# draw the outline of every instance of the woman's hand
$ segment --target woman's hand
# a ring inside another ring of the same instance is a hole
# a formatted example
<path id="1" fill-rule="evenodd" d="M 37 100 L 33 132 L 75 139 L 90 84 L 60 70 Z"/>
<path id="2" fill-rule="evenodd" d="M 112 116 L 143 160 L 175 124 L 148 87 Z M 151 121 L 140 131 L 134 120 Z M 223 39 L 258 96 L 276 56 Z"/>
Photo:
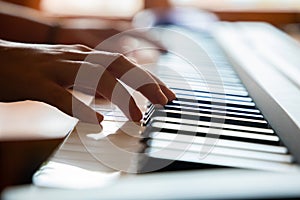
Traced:
<path id="1" fill-rule="evenodd" d="M 132 88 L 140 92 L 153 103 L 163 105 L 175 98 L 174 93 L 167 88 L 160 80 L 144 70 L 121 54 L 93 50 L 88 47 L 81 45 L 42 45 L 17 43 L 0 40 L 0 59 L 1 63 L 0 74 L 0 101 L 5 102 L 11 102 L 27 100 L 34 100 L 44 102 L 56 107 L 62 111 L 85 122 L 95 123 L 95 118 L 100 123 L 104 117 L 83 103 L 65 89 L 72 86 L 76 89 L 93 94 L 97 93 L 116 104 L 124 113 L 128 118 L 134 121 L 138 121 L 143 117 L 133 98 L 120 82 L 120 80 Z"/>

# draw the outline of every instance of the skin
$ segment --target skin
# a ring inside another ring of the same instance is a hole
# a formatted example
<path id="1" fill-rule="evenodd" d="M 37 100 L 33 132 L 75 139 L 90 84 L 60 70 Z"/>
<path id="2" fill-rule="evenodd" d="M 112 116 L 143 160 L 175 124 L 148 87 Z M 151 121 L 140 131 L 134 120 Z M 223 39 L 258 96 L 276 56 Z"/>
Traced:
<path id="1" fill-rule="evenodd" d="M 141 93 L 153 103 L 163 105 L 176 98 L 174 93 L 165 86 L 158 78 L 141 68 L 136 64 L 121 54 L 94 50 L 84 45 L 51 45 L 18 43 L 0 40 L 0 59 L 1 63 L 0 74 L 0 102 L 13 102 L 27 100 L 32 100 L 44 102 L 56 107 L 67 114 L 77 118 L 82 121 L 90 123 L 99 123 L 103 120 L 103 116 L 93 110 L 71 94 L 66 89 L 74 85 L 78 71 L 83 69 L 92 76 L 99 74 L 101 78 L 97 83 L 95 91 L 89 83 L 84 81 L 77 83 L 76 88 L 84 92 L 92 94 L 96 93 L 113 102 L 119 107 L 130 120 L 137 121 L 141 121 L 142 115 L 133 98 L 119 81 L 120 80 L 129 86 Z M 74 113 L 71 106 L 75 106 L 79 112 Z M 133 72 L 134 76 L 125 76 L 129 71 Z M 136 85 L 136 83 L 140 83 L 145 80 L 145 85 Z M 117 95 L 112 95 L 115 88 L 117 88 Z M 87 57 L 91 58 L 86 60 Z"/>
<path id="2" fill-rule="evenodd" d="M 0 27 L 5 27 L 5 28 L 0 29 L 0 38 L 4 40 L 19 42 L 50 44 L 83 44 L 92 48 L 98 46 L 103 41 L 112 36 L 132 28 L 131 22 L 119 19 L 120 20 L 111 20 L 98 18 L 78 17 L 67 18 L 53 17 L 55 16 L 50 17 L 41 11 L 22 6 L 0 1 Z M 165 47 L 151 37 L 151 35 L 144 32 L 140 33 L 139 31 L 131 31 L 129 36 L 136 38 L 149 43 L 161 50 L 165 50 Z M 114 48 L 120 48 L 119 46 Z"/>

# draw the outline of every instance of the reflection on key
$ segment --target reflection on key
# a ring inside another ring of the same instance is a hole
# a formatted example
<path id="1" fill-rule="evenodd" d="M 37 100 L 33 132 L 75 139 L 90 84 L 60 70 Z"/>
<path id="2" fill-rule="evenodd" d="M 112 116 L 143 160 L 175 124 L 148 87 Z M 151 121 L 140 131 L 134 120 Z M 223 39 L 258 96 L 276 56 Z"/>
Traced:
<path id="1" fill-rule="evenodd" d="M 157 116 L 153 116 L 152 119 L 153 122 L 157 121 L 160 122 L 168 122 L 181 124 L 185 124 L 197 126 L 201 126 L 219 128 L 231 130 L 244 131 L 256 133 L 275 134 L 274 133 L 273 129 L 267 128 L 261 128 L 253 127 L 243 126 L 228 124 L 221 123 L 209 122 L 198 120 L 194 120 L 178 118 L 169 117 Z"/>
<path id="2" fill-rule="evenodd" d="M 160 130 L 169 130 L 175 133 L 183 134 L 198 135 L 210 135 L 227 136 L 231 137 L 240 138 L 250 139 L 257 140 L 274 142 L 278 142 L 279 140 L 278 136 L 274 135 L 270 135 L 251 133 L 243 132 L 226 130 L 222 129 L 211 128 L 194 126 L 189 125 L 165 123 L 159 122 L 155 122 L 151 124 L 152 127 Z"/>
<path id="3" fill-rule="evenodd" d="M 228 147 L 233 148 L 250 150 L 254 151 L 269 152 L 273 153 L 284 154 L 288 153 L 288 151 L 286 147 L 277 145 L 271 145 L 254 143 L 239 141 L 228 140 L 219 138 L 216 144 L 215 145 L 223 147 Z M 178 135 L 166 132 L 154 132 L 156 131 L 152 132 L 147 136 L 150 138 L 161 140 L 170 141 L 174 141 L 186 143 L 190 143 L 192 142 L 196 144 L 202 144 L 206 142 L 207 138 L 204 136 L 205 137 L 197 136 L 198 137 L 187 135 Z"/>

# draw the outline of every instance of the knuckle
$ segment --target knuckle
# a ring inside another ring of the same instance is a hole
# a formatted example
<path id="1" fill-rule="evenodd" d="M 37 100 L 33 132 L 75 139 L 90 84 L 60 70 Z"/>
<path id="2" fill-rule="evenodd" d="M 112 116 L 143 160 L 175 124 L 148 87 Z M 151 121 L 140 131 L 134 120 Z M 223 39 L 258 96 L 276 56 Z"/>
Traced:
<path id="1" fill-rule="evenodd" d="M 77 44 L 73 45 L 74 48 L 81 51 L 88 51 L 93 50 L 89 47 L 81 44 Z"/>
<path id="2" fill-rule="evenodd" d="M 131 62 L 131 61 L 128 57 L 121 53 L 114 53 L 115 55 L 115 59 L 117 63 L 119 63 L 126 64 L 124 63 L 129 64 L 133 64 L 133 62 Z"/>
<path id="3" fill-rule="evenodd" d="M 121 53 L 115 52 L 117 53 L 113 53 L 113 56 L 119 60 L 125 60 L 126 58 L 126 56 Z"/>

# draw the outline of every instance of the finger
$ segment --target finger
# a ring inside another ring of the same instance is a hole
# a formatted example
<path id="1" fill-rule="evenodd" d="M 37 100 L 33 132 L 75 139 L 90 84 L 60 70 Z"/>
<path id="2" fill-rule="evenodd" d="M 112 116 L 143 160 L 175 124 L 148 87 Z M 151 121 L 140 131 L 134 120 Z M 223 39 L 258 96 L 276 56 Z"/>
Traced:
<path id="1" fill-rule="evenodd" d="M 85 62 L 63 61 L 54 66 L 56 71 L 52 76 L 51 79 L 61 84 L 67 85 L 73 85 L 73 89 L 77 90 L 82 91 L 88 94 L 94 95 L 98 93 L 118 106 L 128 118 L 134 121 L 139 121 L 142 117 L 142 115 L 134 100 L 129 93 L 116 79 L 112 74 L 107 71 L 101 66 Z M 49 68 L 51 69 L 51 65 Z"/>
<path id="2" fill-rule="evenodd" d="M 161 80 L 151 73 L 152 72 L 147 71 L 152 77 L 152 78 L 156 80 L 156 81 L 159 85 L 161 89 L 168 99 L 169 102 L 175 99 L 176 99 L 176 94 L 169 89 Z"/>
<path id="3" fill-rule="evenodd" d="M 67 53 L 61 57 L 71 60 L 84 60 L 89 63 L 99 64 L 105 68 L 109 71 L 115 76 L 134 89 L 139 91 L 154 104 L 159 104 L 164 105 L 168 102 L 168 98 L 166 96 L 162 91 L 159 85 L 154 78 L 145 71 L 132 62 L 127 58 L 121 54 L 117 53 L 95 51 L 90 53 L 82 52 L 65 52 Z"/>
<path id="4" fill-rule="evenodd" d="M 160 104 L 165 105 L 168 101 L 168 99 L 160 87 L 159 83 L 148 73 L 142 69 L 135 63 L 131 62 L 129 59 L 122 55 L 121 55 L 111 63 L 107 69 L 115 76 L 134 89 L 139 91 L 153 103 L 156 104 Z"/>
<path id="5" fill-rule="evenodd" d="M 47 77 L 53 81 L 66 88 L 70 88 L 75 89 L 79 91 L 100 98 L 104 98 L 97 90 L 97 86 L 104 69 L 98 65 L 89 63 L 84 61 L 77 61 L 61 60 L 54 63 L 50 63 L 46 66 L 47 68 L 44 72 Z M 74 88 L 74 83 L 76 85 Z"/>
<path id="6" fill-rule="evenodd" d="M 126 57 L 121 54 L 116 53 L 114 54 L 106 54 L 106 62 L 100 61 L 97 53 L 93 53 L 88 57 L 87 61 L 94 63 L 101 62 L 102 65 L 107 66 L 107 70 L 111 72 L 114 76 L 121 80 L 129 86 L 134 89 L 141 92 L 144 96 L 148 98 L 152 103 L 165 105 L 169 101 L 174 99 L 174 94 L 159 80 L 159 84 L 154 77 L 142 69 L 135 63 L 131 61 Z M 160 83 L 164 87 L 160 88 Z"/>
<path id="7" fill-rule="evenodd" d="M 97 85 L 101 75 L 104 69 L 95 64 L 93 64 L 83 61 L 60 60 L 53 63 L 49 63 L 45 66 L 44 71 L 44 76 L 62 86 L 68 88 L 74 88 L 74 84 L 76 84 L 76 90 L 86 93 L 90 95 L 95 95 L 100 97 L 100 95 L 97 91 Z"/>
<path id="8" fill-rule="evenodd" d="M 117 53 L 113 53 L 104 51 L 92 50 L 84 51 L 71 47 L 73 48 L 60 48 L 55 50 L 58 56 L 57 55 L 57 59 L 63 60 L 80 61 L 86 61 L 91 63 L 98 64 L 105 66 L 108 66 L 111 62 L 117 58 L 119 54 Z"/>
<path id="9" fill-rule="evenodd" d="M 97 91 L 103 96 L 109 100 L 113 103 L 117 105 L 128 118 L 134 121 L 140 121 L 142 117 L 142 114 L 140 110 L 136 104 L 135 101 L 131 95 L 123 85 L 119 82 L 117 80 L 111 73 L 104 69 L 103 74 L 102 74 L 97 87 Z"/>
<path id="10" fill-rule="evenodd" d="M 102 120 L 103 122 L 103 116 L 95 111 L 75 97 L 73 95 L 63 88 L 55 83 L 50 82 L 46 84 L 48 85 L 40 85 L 40 86 L 36 92 L 36 100 L 42 101 L 51 105 L 57 108 L 65 113 L 78 119 L 84 122 L 96 124 L 99 124 Z M 46 88 L 47 90 L 44 89 Z"/>
<path id="11" fill-rule="evenodd" d="M 59 44 L 57 45 L 47 45 L 46 49 L 47 48 L 53 50 L 60 51 L 58 52 L 74 51 L 85 52 L 89 52 L 93 51 L 93 49 L 85 45 L 79 44 L 67 45 Z"/>
<path id="12" fill-rule="evenodd" d="M 67 87 L 75 86 L 74 85 L 76 80 L 78 85 L 84 85 L 82 89 L 86 88 L 87 92 L 94 85 L 88 85 L 84 83 L 80 84 L 79 84 L 79 80 L 87 83 L 91 83 L 91 81 L 89 81 L 89 74 L 83 74 L 84 70 L 81 70 L 82 72 L 80 73 L 80 69 L 92 68 L 94 69 L 88 69 L 89 72 L 97 68 L 98 65 L 93 64 L 82 61 L 81 61 L 59 60 L 58 61 L 51 63 L 49 63 L 45 66 L 44 71 L 44 76 L 48 77 L 48 78 L 62 86 Z M 96 76 L 92 79 L 98 80 Z M 77 75 L 85 76 L 81 78 Z M 94 86 L 94 92 L 96 91 Z"/>

